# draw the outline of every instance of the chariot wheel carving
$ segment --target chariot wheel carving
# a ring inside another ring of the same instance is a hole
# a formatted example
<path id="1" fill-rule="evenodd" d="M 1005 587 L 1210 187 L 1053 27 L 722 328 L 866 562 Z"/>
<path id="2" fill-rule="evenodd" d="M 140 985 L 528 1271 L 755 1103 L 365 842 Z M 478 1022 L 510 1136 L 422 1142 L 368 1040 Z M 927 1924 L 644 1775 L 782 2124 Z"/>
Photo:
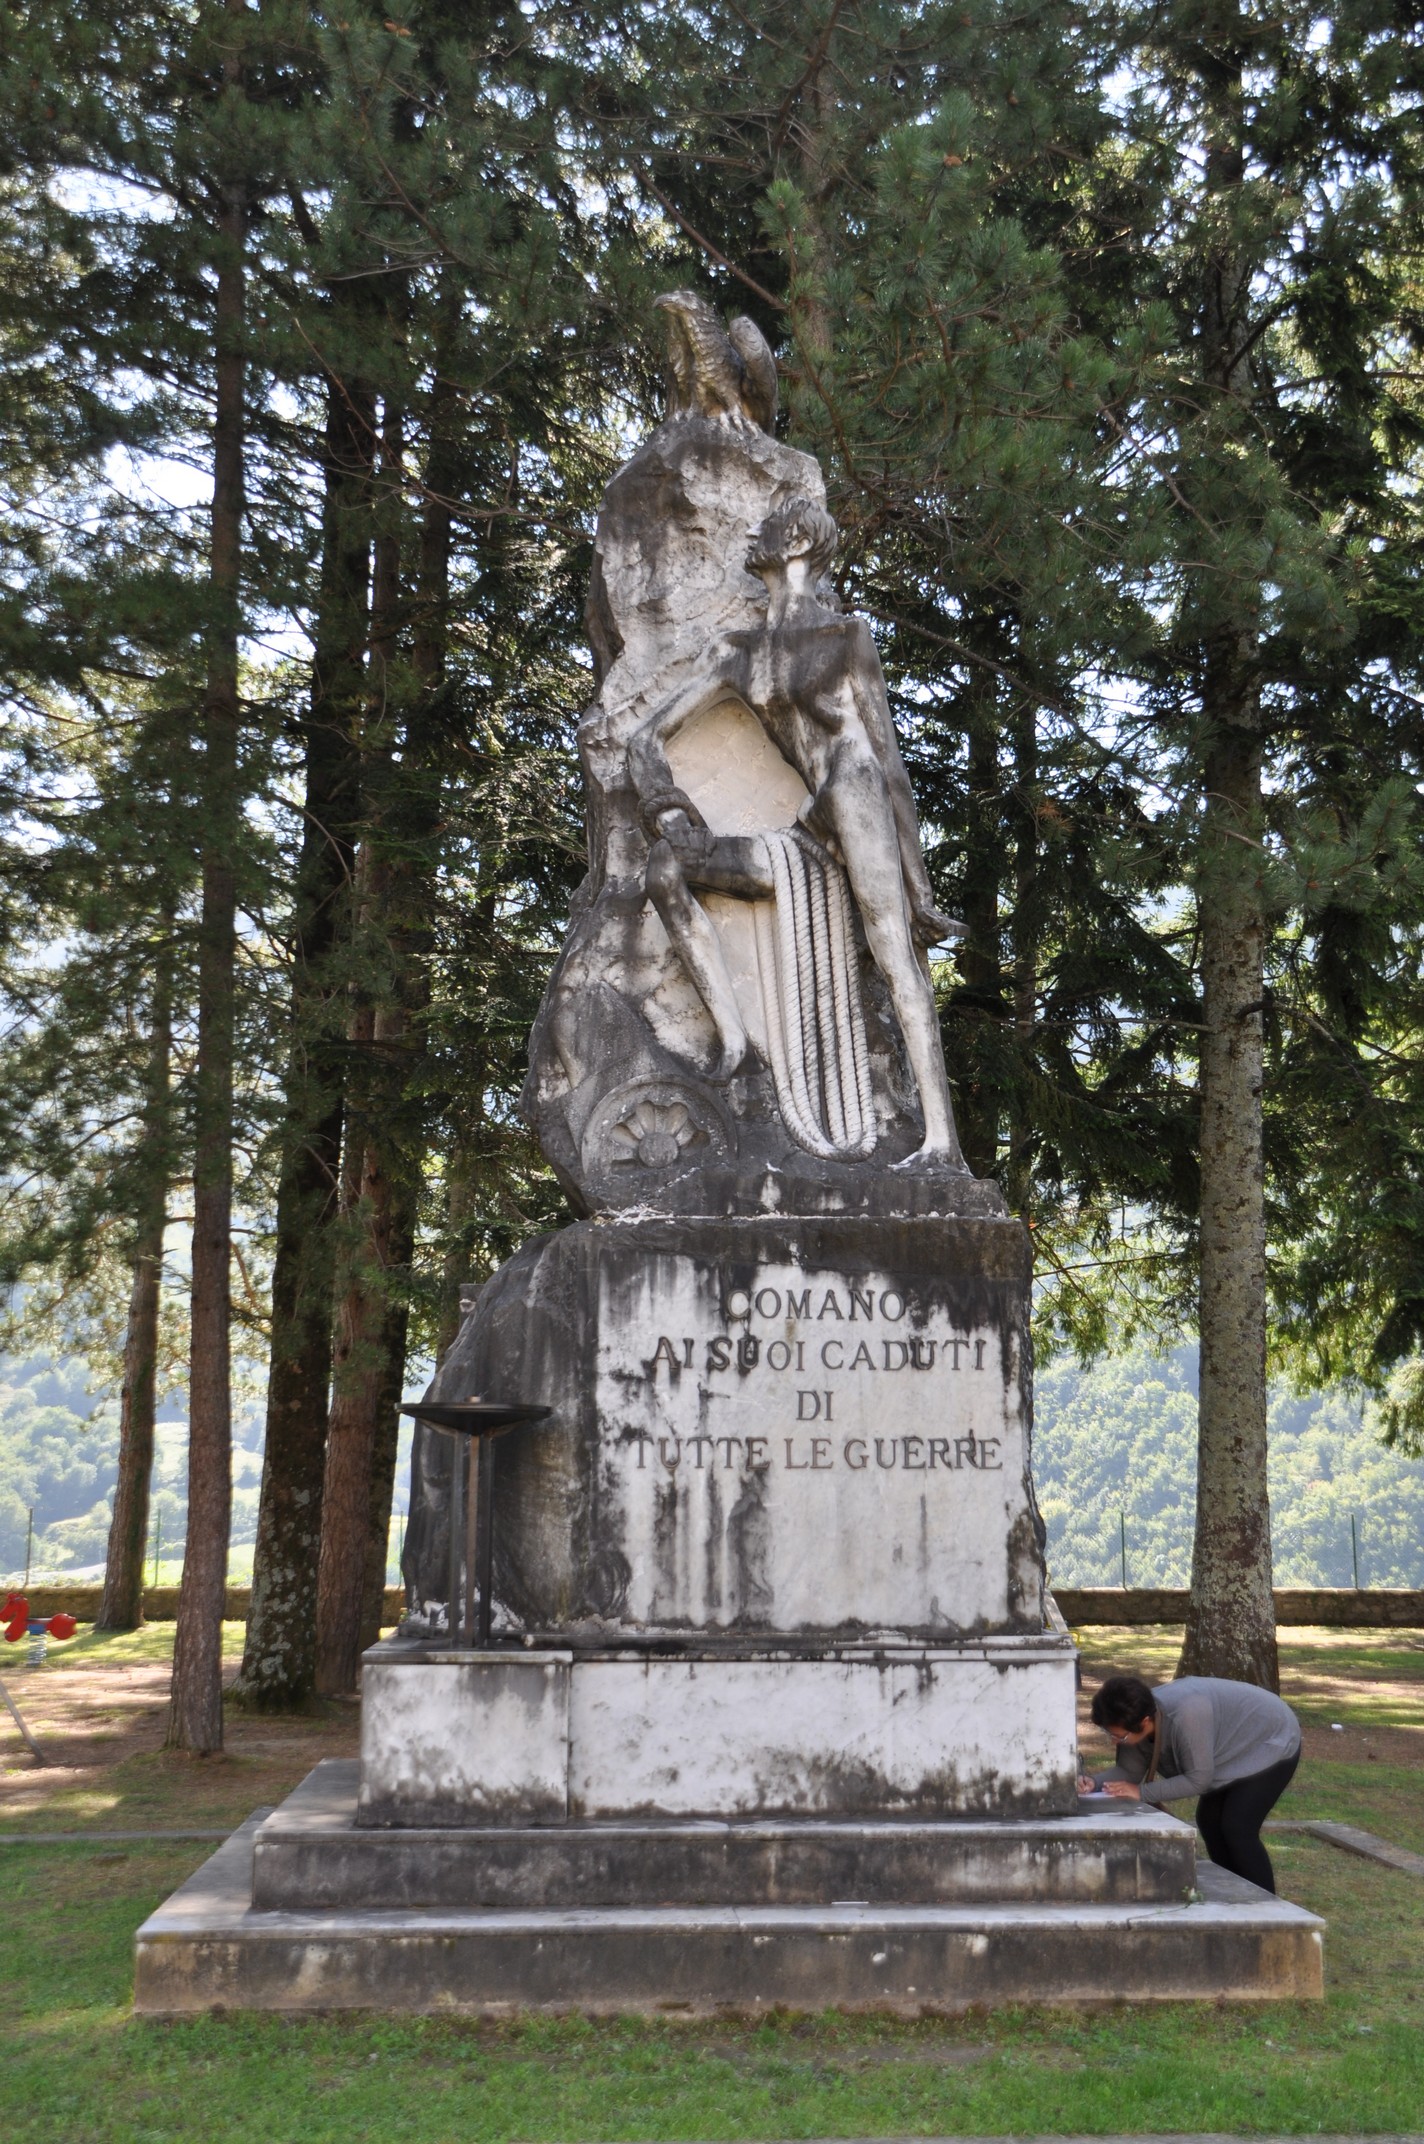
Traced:
<path id="1" fill-rule="evenodd" d="M 730 1159 L 735 1149 L 734 1135 L 721 1104 L 708 1088 L 689 1081 L 644 1078 L 615 1087 L 597 1106 L 583 1134 L 581 1153 L 585 1171 L 603 1185 L 636 1196 L 642 1185 L 681 1164 L 705 1165 Z"/>

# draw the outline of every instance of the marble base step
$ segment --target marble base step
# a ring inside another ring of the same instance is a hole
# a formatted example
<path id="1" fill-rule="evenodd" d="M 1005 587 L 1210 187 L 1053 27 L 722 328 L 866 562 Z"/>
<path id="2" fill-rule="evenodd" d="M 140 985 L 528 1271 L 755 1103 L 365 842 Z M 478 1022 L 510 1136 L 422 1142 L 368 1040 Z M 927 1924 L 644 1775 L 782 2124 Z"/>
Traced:
<path id="1" fill-rule="evenodd" d="M 527 2010 L 603 2013 L 750 2011 L 769 2005 L 919 2013 L 1011 2004 L 1121 2001 L 1308 1999 L 1322 1994 L 1322 1925 L 1318 1919 L 1208 1865 L 1198 1871 L 1199 1896 L 1175 1905 L 730 1905 L 543 1910 L 436 1907 L 372 1910 L 258 1911 L 252 1905 L 254 1818 L 143 1924 L 136 1937 L 135 2009 L 139 2014 L 176 2016 L 214 2010 L 512 2013 Z"/>
<path id="2" fill-rule="evenodd" d="M 461 1830 L 357 1827 L 358 1763 L 330 1760 L 320 1765 L 255 1834 L 253 1905 L 263 1911 L 444 1907 L 506 1909 L 668 1906 L 819 1905 L 833 1900 L 924 1905 L 990 1903 L 1181 1903 L 1194 1886 L 1194 1834 L 1189 1825 L 1139 1804 L 1087 1806 L 1073 1818 L 1004 1821 L 633 1821 L 527 1827 L 485 1826 Z"/>
<path id="3" fill-rule="evenodd" d="M 541 1826 L 567 1823 L 790 1819 L 837 1821 L 1066 1816 L 1076 1813 L 1075 1649 L 1065 1626 L 1051 1617 L 1047 1630 L 932 1643 L 882 1639 L 818 1645 L 680 1638 L 664 1647 L 495 1646 L 465 1651 L 399 1634 L 366 1651 L 362 1662 L 359 1824 L 379 1830 Z"/>

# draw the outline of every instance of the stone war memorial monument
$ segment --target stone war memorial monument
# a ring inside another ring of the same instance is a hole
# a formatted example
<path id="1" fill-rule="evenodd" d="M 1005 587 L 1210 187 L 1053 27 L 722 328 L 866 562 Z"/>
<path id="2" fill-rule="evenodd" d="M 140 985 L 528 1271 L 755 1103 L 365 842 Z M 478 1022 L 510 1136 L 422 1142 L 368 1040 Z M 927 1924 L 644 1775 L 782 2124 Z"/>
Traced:
<path id="1" fill-rule="evenodd" d="M 280 1809 L 247 1825 L 138 1932 L 137 2007 L 698 2009 L 768 2004 L 913 2009 L 1020 2000 L 1309 1995 L 1321 1991 L 1320 1923 L 1195 1857 L 1193 1829 L 1158 1809 L 1077 1796 L 1076 1651 L 1049 1594 L 1032 1476 L 1029 1240 L 994 1183 L 973 1178 L 960 1155 L 926 953 L 958 928 L 936 910 L 873 638 L 829 584 L 837 536 L 816 461 L 775 438 L 776 366 L 757 329 L 683 290 L 659 299 L 669 337 L 669 415 L 610 482 L 599 519 L 587 615 L 599 682 L 579 730 L 590 866 L 531 1038 L 525 1109 L 579 1219 L 529 1244 L 475 1293 L 429 1397 L 434 1414 L 480 1399 L 548 1410 L 543 1419 L 484 1442 L 417 1428 L 402 1629 L 364 1659 L 360 1763 L 322 1764 Z"/>

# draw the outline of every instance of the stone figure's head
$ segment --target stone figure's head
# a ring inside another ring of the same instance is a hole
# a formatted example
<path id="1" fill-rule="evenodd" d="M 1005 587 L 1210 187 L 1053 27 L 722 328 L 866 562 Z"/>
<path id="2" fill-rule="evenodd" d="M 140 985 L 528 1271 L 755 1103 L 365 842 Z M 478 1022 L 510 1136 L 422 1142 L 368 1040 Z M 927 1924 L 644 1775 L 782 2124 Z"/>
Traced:
<path id="1" fill-rule="evenodd" d="M 813 585 L 827 571 L 833 559 L 838 538 L 837 524 L 825 509 L 804 496 L 790 496 L 774 507 L 755 532 L 746 560 L 749 570 L 764 577 L 768 568 L 787 565 L 794 560 L 806 560 Z"/>

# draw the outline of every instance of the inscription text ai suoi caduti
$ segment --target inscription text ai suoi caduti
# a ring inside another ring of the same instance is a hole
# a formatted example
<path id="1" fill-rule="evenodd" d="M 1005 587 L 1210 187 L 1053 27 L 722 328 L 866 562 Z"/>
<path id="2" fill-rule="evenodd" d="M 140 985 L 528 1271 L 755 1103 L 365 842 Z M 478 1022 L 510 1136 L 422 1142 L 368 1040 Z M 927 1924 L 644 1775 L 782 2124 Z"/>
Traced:
<path id="1" fill-rule="evenodd" d="M 866 1388 L 905 1373 L 940 1373 L 933 1381 L 985 1371 L 989 1334 L 924 1330 L 930 1320 L 909 1320 L 918 1329 L 904 1330 L 911 1306 L 899 1290 L 841 1285 L 735 1287 L 724 1297 L 722 1330 L 699 1334 L 659 1332 L 653 1352 L 641 1364 L 643 1377 L 655 1388 L 694 1385 L 705 1395 L 750 1380 L 765 1381 L 769 1417 L 802 1426 L 790 1435 L 769 1425 L 766 1434 L 624 1432 L 639 1470 L 760 1470 L 930 1473 L 1002 1469 L 1001 1439 L 964 1435 L 844 1433 L 863 1426 L 867 1400 L 878 1414 L 881 1395 Z M 913 1413 L 919 1417 L 928 1395 L 921 1387 Z M 883 1400 L 894 1412 L 894 1386 L 885 1386 Z"/>

